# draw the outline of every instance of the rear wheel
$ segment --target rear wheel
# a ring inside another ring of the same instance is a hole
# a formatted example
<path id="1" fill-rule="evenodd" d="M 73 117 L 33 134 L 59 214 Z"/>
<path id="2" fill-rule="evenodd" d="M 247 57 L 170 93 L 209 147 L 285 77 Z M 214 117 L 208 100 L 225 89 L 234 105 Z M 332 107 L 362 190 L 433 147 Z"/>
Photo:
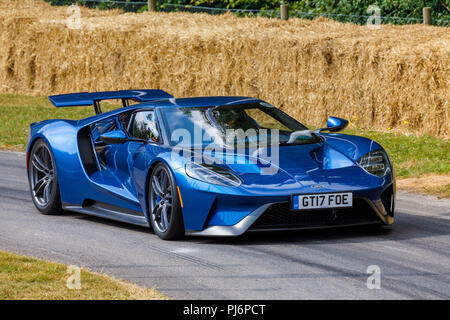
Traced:
<path id="1" fill-rule="evenodd" d="M 172 174 L 168 167 L 162 163 L 160 163 L 155 167 L 150 176 L 149 185 L 149 216 L 154 232 L 161 238 L 165 240 L 177 239 L 183 237 L 185 232 L 180 203 L 174 179 Z"/>
<path id="2" fill-rule="evenodd" d="M 43 140 L 39 140 L 34 145 L 31 150 L 29 157 L 29 171 L 28 173 L 31 196 L 36 207 L 42 214 L 55 214 L 62 211 L 58 181 L 54 159 L 49 147 Z"/>

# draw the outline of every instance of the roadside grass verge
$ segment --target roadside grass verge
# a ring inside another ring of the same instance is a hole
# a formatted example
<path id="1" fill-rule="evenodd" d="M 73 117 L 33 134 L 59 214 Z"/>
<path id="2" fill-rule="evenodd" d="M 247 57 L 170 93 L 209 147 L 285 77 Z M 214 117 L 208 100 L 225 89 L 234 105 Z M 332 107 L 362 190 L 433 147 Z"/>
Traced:
<path id="1" fill-rule="evenodd" d="M 420 136 L 389 131 L 383 132 L 358 128 L 352 123 L 343 133 L 365 136 L 378 142 L 387 150 L 394 164 L 398 178 L 414 178 L 440 175 L 441 179 L 427 179 L 436 182 L 435 188 L 427 187 L 426 192 L 436 192 L 441 195 L 450 196 L 450 140 L 424 135 Z M 74 119 L 80 119 L 94 114 L 92 107 L 57 108 L 53 107 L 46 97 L 40 97 L 12 94 L 0 94 L 0 120 L 2 124 L 0 128 L 0 148 L 21 151 L 25 150 L 26 140 L 30 123 L 47 119 L 57 118 Z M 114 105 L 101 105 L 104 111 L 111 109 Z M 420 187 L 422 179 L 408 185 Z"/>
<path id="2" fill-rule="evenodd" d="M 394 164 L 397 177 L 418 177 L 429 174 L 450 174 L 450 140 L 446 139 L 438 138 L 427 135 L 417 136 L 391 132 L 383 132 L 350 128 L 341 132 L 347 134 L 360 135 L 375 140 L 386 149 Z"/>
<path id="3" fill-rule="evenodd" d="M 80 119 L 94 115 L 93 107 L 78 107 L 56 108 L 51 104 L 47 97 L 41 96 L 37 97 L 31 96 L 12 94 L 0 94 L 0 125 L 0 148 L 18 151 L 25 150 L 27 137 L 30 123 L 50 119 Z M 102 105 L 102 110 L 106 111 L 112 108 L 112 105 Z"/>
<path id="4" fill-rule="evenodd" d="M 435 195 L 450 198 L 450 140 L 438 138 L 427 135 L 417 136 L 391 132 L 382 132 L 359 129 L 354 129 L 350 127 L 342 132 L 343 133 L 359 135 L 367 137 L 376 141 L 386 149 L 393 162 L 397 178 L 397 188 L 409 191 Z"/>
<path id="5" fill-rule="evenodd" d="M 397 180 L 397 188 L 409 191 L 436 195 L 447 198 L 450 198 L 450 174 L 440 175 L 427 174 L 421 177 L 404 178 Z"/>
<path id="6" fill-rule="evenodd" d="M 168 299 L 168 297 L 154 289 L 147 289 L 134 284 L 112 278 L 103 274 L 94 273 L 81 268 L 81 289 L 68 289 L 67 285 L 67 280 L 70 275 L 67 271 L 67 266 L 63 264 L 51 262 L 15 254 L 0 251 L 0 300 L 12 300 L 27 299 L 34 300 L 38 299 L 61 300 L 71 299 L 84 300 L 108 300 L 112 299 L 129 300 L 143 299 L 150 300 L 155 300 Z"/>

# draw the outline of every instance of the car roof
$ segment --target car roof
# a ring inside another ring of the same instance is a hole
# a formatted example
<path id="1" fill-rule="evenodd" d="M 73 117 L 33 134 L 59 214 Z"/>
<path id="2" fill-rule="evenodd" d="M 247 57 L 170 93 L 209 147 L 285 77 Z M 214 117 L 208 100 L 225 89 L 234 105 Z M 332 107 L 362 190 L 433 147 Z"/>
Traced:
<path id="1" fill-rule="evenodd" d="M 78 126 L 83 127 L 100 120 L 123 112 L 127 110 L 133 110 L 147 107 L 156 108 L 154 107 L 171 108 L 207 107 L 218 106 L 233 105 L 262 102 L 262 100 L 256 98 L 237 96 L 210 96 L 208 97 L 177 98 L 166 99 L 154 101 L 135 104 L 128 107 L 120 108 L 99 114 L 86 118 L 78 120 Z"/>
<path id="2" fill-rule="evenodd" d="M 174 98 L 155 101 L 139 104 L 139 106 L 143 107 L 147 106 L 160 107 L 174 107 L 178 108 L 183 107 L 201 107 L 216 106 L 233 105 L 246 103 L 250 103 L 261 102 L 261 100 L 255 98 L 239 96 L 212 96 L 208 97 L 203 97 L 181 98 Z"/>

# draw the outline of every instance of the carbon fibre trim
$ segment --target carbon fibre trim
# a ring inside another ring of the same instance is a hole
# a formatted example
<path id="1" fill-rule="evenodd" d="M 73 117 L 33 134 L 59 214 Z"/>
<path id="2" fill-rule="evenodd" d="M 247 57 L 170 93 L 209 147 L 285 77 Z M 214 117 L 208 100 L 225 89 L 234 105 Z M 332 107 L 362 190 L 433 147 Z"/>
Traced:
<path id="1" fill-rule="evenodd" d="M 238 236 L 246 232 L 249 227 L 264 213 L 266 209 L 274 203 L 268 203 L 258 208 L 252 212 L 238 223 L 234 225 L 230 226 L 214 226 L 208 227 L 201 231 L 186 230 L 186 235 L 203 236 Z"/>
<path id="2" fill-rule="evenodd" d="M 185 234 L 191 236 L 237 236 L 241 235 L 247 231 L 252 232 L 267 231 L 290 230 L 328 229 L 327 228 L 343 227 L 378 224 L 392 224 L 394 219 L 380 209 L 384 208 L 380 200 L 373 202 L 366 198 L 358 198 L 367 202 L 376 215 L 374 218 L 378 217 L 379 220 L 375 219 L 370 221 L 358 221 L 354 223 L 345 223 L 333 225 L 313 226 L 309 226 L 275 227 L 267 227 L 251 229 L 251 227 L 266 211 L 269 207 L 275 204 L 280 204 L 278 203 L 269 203 L 259 207 L 238 223 L 230 226 L 210 226 L 201 231 L 187 230 Z"/>
<path id="3" fill-rule="evenodd" d="M 109 209 L 97 206 L 92 206 L 82 207 L 82 206 L 65 203 L 63 203 L 63 209 L 65 210 L 72 211 L 89 215 L 110 219 L 117 221 L 124 222 L 136 225 L 142 226 L 149 227 L 147 220 L 144 216 L 134 215 L 136 214 L 131 214 L 116 210 Z"/>

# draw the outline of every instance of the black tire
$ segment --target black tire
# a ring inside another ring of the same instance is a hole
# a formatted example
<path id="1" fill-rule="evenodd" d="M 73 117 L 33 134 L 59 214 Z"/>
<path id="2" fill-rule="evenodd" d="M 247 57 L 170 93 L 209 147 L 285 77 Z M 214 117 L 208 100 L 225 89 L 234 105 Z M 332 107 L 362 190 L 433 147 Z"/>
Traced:
<path id="1" fill-rule="evenodd" d="M 28 175 L 31 197 L 36 207 L 41 213 L 47 215 L 62 213 L 62 208 L 58 180 L 54 158 L 50 148 L 44 140 L 40 139 L 33 146 L 30 153 Z"/>
<path id="2" fill-rule="evenodd" d="M 180 239 L 184 236 L 185 231 L 180 202 L 174 178 L 170 169 L 164 163 L 160 163 L 155 166 L 150 175 L 149 179 L 148 198 L 149 218 L 154 231 L 161 239 L 168 240 Z"/>

